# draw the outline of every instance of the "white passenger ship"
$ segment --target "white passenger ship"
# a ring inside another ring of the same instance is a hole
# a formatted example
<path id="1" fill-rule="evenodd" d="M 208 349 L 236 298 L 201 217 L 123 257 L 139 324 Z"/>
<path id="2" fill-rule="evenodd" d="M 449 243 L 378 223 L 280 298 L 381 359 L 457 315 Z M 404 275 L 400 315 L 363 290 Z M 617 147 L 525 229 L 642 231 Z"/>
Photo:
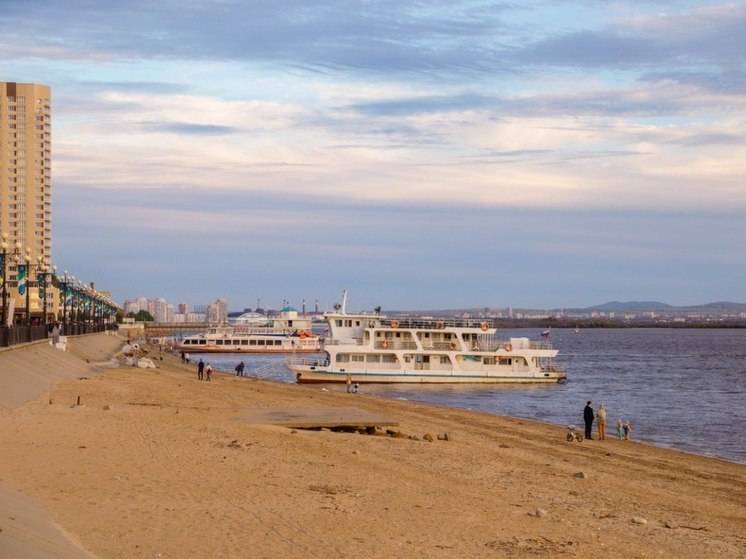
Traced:
<path id="1" fill-rule="evenodd" d="M 284 309 L 278 317 L 268 318 L 262 323 L 253 320 L 250 324 L 237 324 L 230 326 L 217 326 L 209 328 L 207 332 L 187 337 L 177 346 L 180 351 L 195 353 L 308 353 L 319 352 L 321 348 L 321 338 L 312 333 L 312 318 L 298 315 L 297 311 Z"/>
<path id="2" fill-rule="evenodd" d="M 324 358 L 319 360 L 289 359 L 288 366 L 295 374 L 298 383 L 327 382 L 379 383 L 556 383 L 566 380 L 566 372 L 552 363 L 558 353 L 548 341 L 537 342 L 518 336 L 503 341 L 496 336 L 496 331 L 487 321 L 420 319 L 409 318 L 391 319 L 379 314 L 349 314 L 345 313 L 346 297 L 344 293 L 342 304 L 337 312 L 325 313 L 331 335 L 323 343 Z"/>

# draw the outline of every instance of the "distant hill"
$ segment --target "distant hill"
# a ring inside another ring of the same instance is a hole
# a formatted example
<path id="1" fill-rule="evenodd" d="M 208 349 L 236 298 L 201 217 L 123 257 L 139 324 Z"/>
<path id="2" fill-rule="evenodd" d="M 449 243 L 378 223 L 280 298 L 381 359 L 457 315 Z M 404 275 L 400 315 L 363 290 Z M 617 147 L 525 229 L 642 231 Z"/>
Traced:
<path id="1" fill-rule="evenodd" d="M 514 313 L 534 313 L 547 312 L 556 313 L 562 311 L 566 313 L 581 313 L 602 312 L 628 313 L 653 312 L 667 313 L 687 312 L 716 313 L 737 313 L 746 312 L 746 303 L 741 303 L 722 301 L 690 306 L 676 306 L 657 301 L 611 301 L 601 304 L 581 308 L 545 309 L 513 308 Z M 505 308 L 490 308 L 482 307 L 478 308 L 415 310 L 406 311 L 402 310 L 388 311 L 394 313 L 442 316 L 467 313 L 477 315 L 499 310 L 504 313 Z"/>
<path id="2" fill-rule="evenodd" d="M 659 311 L 672 310 L 676 308 L 668 304 L 656 301 L 631 301 L 625 302 L 613 301 L 585 308 L 586 311 L 597 311 L 608 312 Z"/>
<path id="3" fill-rule="evenodd" d="M 656 301 L 631 301 L 625 302 L 613 301 L 579 310 L 586 311 L 615 312 L 642 312 L 646 311 L 665 312 L 687 312 L 746 312 L 746 304 L 742 303 L 728 302 L 723 301 L 689 306 L 675 306 Z"/>

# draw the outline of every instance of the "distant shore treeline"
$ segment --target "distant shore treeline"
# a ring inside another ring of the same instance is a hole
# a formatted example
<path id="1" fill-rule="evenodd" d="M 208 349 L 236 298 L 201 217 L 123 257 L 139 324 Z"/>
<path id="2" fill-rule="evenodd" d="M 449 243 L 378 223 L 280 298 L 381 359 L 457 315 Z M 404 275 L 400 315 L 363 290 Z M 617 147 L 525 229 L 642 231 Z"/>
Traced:
<path id="1" fill-rule="evenodd" d="M 492 320 L 496 328 L 604 328 L 706 328 L 710 329 L 737 328 L 746 328 L 746 320 L 719 320 L 701 321 L 689 320 L 685 322 L 667 320 L 627 320 L 594 318 L 590 319 L 567 319 L 553 318 L 531 319 L 510 319 L 501 318 Z"/>

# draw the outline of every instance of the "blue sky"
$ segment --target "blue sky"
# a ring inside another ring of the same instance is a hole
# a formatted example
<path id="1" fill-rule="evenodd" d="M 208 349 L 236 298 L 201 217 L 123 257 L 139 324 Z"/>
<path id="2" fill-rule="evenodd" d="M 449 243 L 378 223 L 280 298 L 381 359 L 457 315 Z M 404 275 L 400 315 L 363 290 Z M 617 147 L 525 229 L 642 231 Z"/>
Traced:
<path id="1" fill-rule="evenodd" d="M 343 286 L 351 290 L 353 307 L 420 308 L 475 306 L 576 307 L 612 299 L 657 299 L 676 304 L 746 299 L 746 219 L 746 4 L 676 0 L 653 2 L 344 1 L 50 2 L 4 2 L 0 15 L 0 80 L 44 83 L 53 86 L 54 258 L 59 266 L 112 291 L 118 300 L 142 294 L 197 304 L 225 295 L 234 309 L 253 305 L 257 297 L 277 307 L 283 298 L 331 304 Z"/>

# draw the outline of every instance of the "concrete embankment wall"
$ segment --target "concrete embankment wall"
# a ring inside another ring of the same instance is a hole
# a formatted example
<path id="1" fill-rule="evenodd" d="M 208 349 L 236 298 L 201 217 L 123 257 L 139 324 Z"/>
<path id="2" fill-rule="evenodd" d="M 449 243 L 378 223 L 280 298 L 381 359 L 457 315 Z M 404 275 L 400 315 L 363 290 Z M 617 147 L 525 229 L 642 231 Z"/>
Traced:
<path id="1" fill-rule="evenodd" d="M 7 349 L 0 351 L 0 410 L 9 410 L 42 396 L 55 383 L 63 379 L 73 378 L 93 374 L 101 369 L 94 364 L 108 360 L 124 343 L 119 336 L 103 334 L 95 334 L 68 339 L 68 351 L 64 352 L 54 348 L 45 341 Z"/>
<path id="2" fill-rule="evenodd" d="M 92 375 L 103 369 L 95 363 L 108 360 L 123 344 L 123 339 L 115 335 L 95 334 L 68 339 L 68 351 L 64 352 L 54 348 L 45 341 L 7 349 L 0 351 L 0 410 L 6 413 L 28 401 L 33 400 L 41 396 L 60 380 Z M 89 559 L 93 557 L 69 538 L 50 517 L 41 504 L 19 492 L 7 482 L 0 480 L 0 558 L 25 559 Z"/>

